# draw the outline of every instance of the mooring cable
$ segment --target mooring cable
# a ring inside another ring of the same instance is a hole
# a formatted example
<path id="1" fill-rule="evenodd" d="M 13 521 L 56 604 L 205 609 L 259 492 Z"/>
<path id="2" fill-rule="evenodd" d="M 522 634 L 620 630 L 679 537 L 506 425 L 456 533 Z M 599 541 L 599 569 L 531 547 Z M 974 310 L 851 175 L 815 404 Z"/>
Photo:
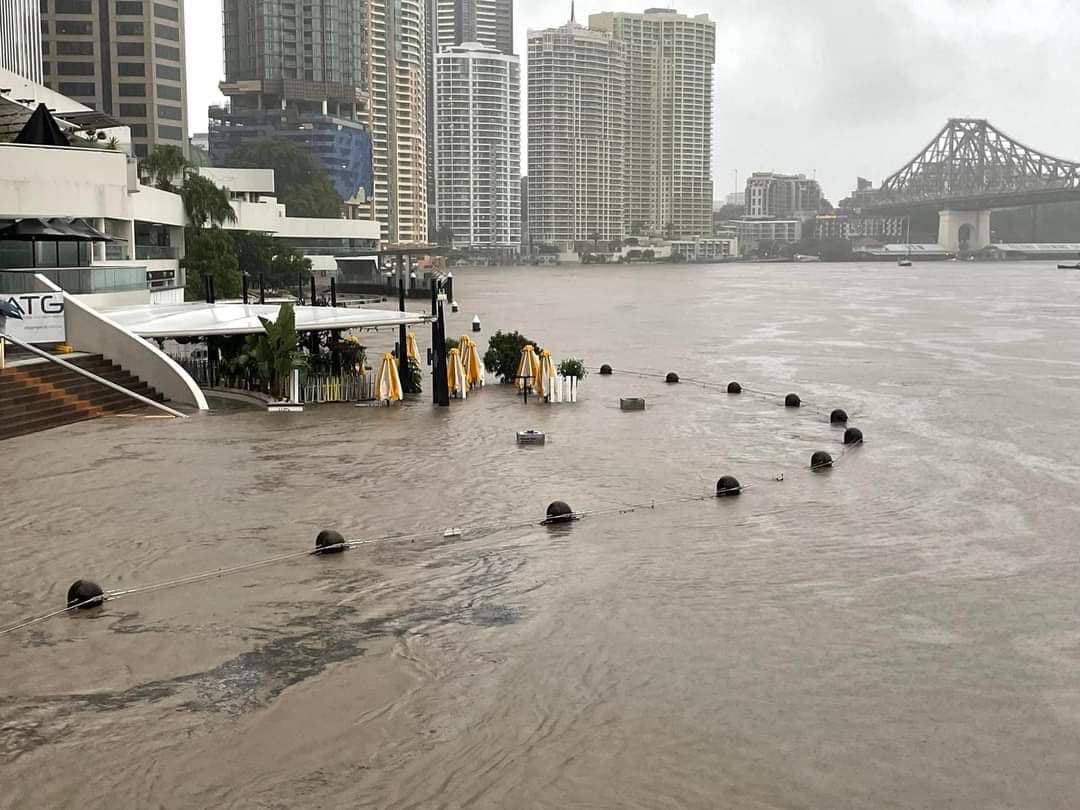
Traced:
<path id="1" fill-rule="evenodd" d="M 429 539 L 456 539 L 465 533 L 474 534 L 496 531 L 507 531 L 546 525 L 559 525 L 562 521 L 515 520 L 496 520 L 452 530 L 459 534 L 448 535 L 446 530 L 424 530 L 408 533 L 399 533 L 364 539 L 348 540 L 337 544 L 285 554 L 136 587 L 109 591 L 38 616 L 28 618 L 0 629 L 0 636 L 15 632 L 91 605 L 96 606 L 107 602 L 237 574 L 287 561 L 376 544 L 397 541 Z M 573 511 L 562 519 L 568 522 L 612 515 L 626 515 L 678 504 L 701 502 L 715 499 L 717 494 L 696 494 L 657 499 L 605 508 Z M 738 486 L 739 493 L 754 488 L 754 483 Z"/>

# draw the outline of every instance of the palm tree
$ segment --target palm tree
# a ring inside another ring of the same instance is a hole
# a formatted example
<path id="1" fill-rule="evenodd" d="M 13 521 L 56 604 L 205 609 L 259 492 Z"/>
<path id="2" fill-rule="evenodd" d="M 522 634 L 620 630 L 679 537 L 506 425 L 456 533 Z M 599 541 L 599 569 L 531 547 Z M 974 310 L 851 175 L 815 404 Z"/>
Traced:
<path id="1" fill-rule="evenodd" d="M 194 228 L 201 229 L 208 224 L 216 226 L 226 222 L 232 223 L 236 221 L 236 215 L 231 205 L 228 192 L 200 174 L 191 174 L 186 177 L 181 194 L 188 216 Z"/>
<path id="2" fill-rule="evenodd" d="M 180 177 L 182 184 L 191 165 L 180 148 L 175 146 L 157 146 L 150 155 L 142 160 L 139 165 L 141 175 L 152 181 L 157 188 L 174 193 L 178 190 L 173 181 Z"/>

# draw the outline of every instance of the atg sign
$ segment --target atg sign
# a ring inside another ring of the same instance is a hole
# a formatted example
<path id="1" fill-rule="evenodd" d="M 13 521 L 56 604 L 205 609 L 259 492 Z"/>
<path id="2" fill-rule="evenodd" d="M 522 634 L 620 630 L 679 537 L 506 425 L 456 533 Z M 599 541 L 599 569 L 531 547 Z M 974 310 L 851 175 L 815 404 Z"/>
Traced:
<path id="1" fill-rule="evenodd" d="M 3 329 L 8 335 L 23 342 L 36 344 L 64 342 L 66 338 L 63 294 L 59 292 L 3 294 L 8 301 L 18 305 L 23 314 L 22 319 L 8 318 Z"/>

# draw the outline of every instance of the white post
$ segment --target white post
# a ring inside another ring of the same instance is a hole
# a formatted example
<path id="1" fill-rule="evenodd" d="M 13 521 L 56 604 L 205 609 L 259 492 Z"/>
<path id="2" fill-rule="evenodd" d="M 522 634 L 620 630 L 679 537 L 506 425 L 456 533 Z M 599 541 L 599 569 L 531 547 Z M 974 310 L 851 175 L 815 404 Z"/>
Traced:
<path id="1" fill-rule="evenodd" d="M 6 366 L 6 341 L 2 338 L 0 338 L 0 369 L 4 369 Z"/>
<path id="2" fill-rule="evenodd" d="M 291 400 L 295 403 L 300 403 L 300 397 L 299 369 L 294 368 L 292 372 L 291 389 Z"/>
<path id="3" fill-rule="evenodd" d="M 570 403 L 577 403 L 577 385 L 578 379 L 572 376 L 570 379 Z"/>

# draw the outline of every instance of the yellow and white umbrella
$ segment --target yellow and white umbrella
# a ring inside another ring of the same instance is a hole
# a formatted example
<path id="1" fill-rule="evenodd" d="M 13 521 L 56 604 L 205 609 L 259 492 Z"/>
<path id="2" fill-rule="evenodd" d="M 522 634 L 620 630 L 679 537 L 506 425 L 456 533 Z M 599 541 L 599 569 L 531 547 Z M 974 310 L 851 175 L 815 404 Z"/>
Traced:
<path id="1" fill-rule="evenodd" d="M 375 382 L 375 400 L 380 401 L 400 401 L 404 398 L 397 366 L 397 359 L 390 353 L 386 353 L 383 357 Z"/>
<path id="2" fill-rule="evenodd" d="M 482 387 L 484 383 L 484 371 L 477 345 L 469 336 L 462 336 L 460 344 L 467 382 L 470 388 Z"/>
<path id="3" fill-rule="evenodd" d="M 415 360 L 419 366 L 420 362 L 420 357 L 415 333 L 411 331 L 407 333 L 406 342 L 406 356 Z"/>
<path id="4" fill-rule="evenodd" d="M 542 397 L 547 397 L 550 393 L 550 385 L 552 378 L 556 376 L 556 371 L 552 357 L 549 351 L 543 350 L 539 357 L 539 374 L 534 387 L 537 394 Z"/>
<path id="5" fill-rule="evenodd" d="M 522 351 L 517 372 L 517 385 L 520 390 L 524 390 L 527 380 L 524 378 L 529 378 L 533 390 L 535 390 L 540 370 L 540 361 L 536 354 L 535 347 L 531 345 L 526 345 Z"/>
<path id="6" fill-rule="evenodd" d="M 451 395 L 464 399 L 467 397 L 468 384 L 460 350 L 457 348 L 452 348 L 449 353 L 447 374 L 449 390 Z"/>

